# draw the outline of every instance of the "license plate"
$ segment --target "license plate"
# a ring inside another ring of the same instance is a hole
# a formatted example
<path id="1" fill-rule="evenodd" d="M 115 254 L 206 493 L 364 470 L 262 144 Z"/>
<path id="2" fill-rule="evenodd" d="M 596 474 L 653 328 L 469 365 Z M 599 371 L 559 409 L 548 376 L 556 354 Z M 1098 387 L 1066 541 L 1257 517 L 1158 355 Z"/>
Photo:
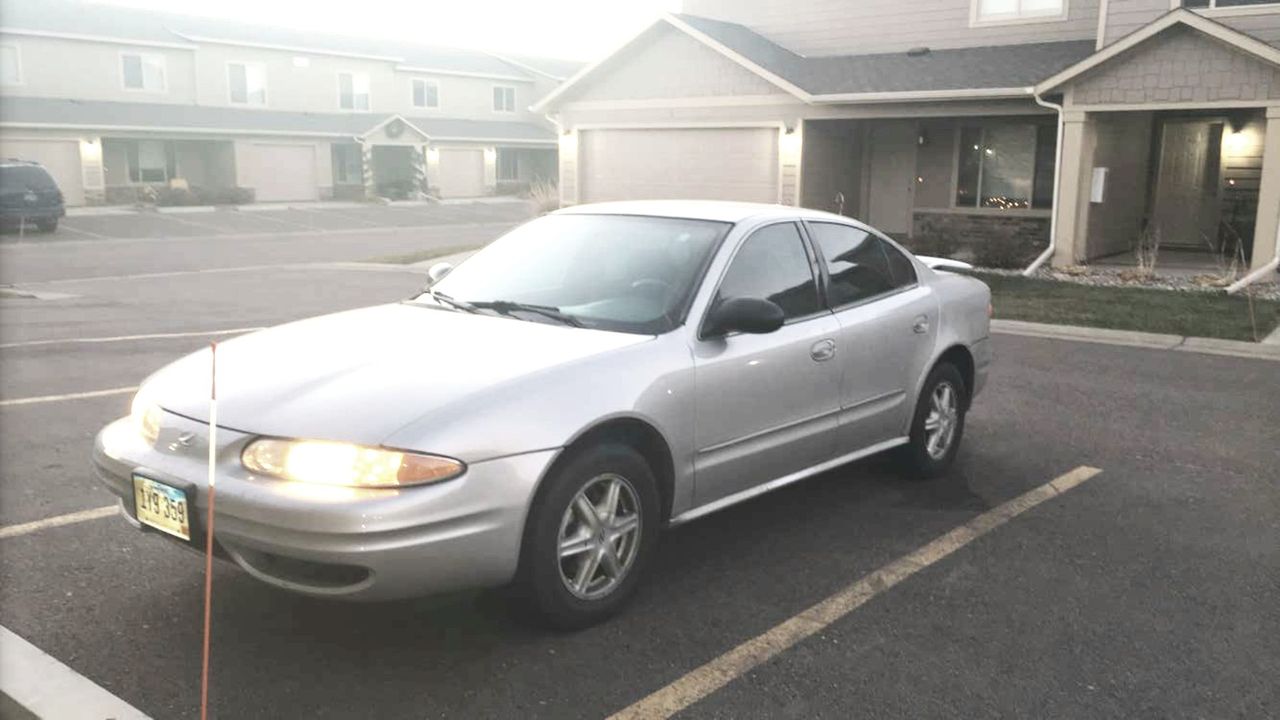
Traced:
<path id="1" fill-rule="evenodd" d="M 133 480 L 135 495 L 135 510 L 137 518 L 143 524 L 182 539 L 191 540 L 188 512 L 188 503 L 185 491 L 142 476 L 134 475 Z"/>

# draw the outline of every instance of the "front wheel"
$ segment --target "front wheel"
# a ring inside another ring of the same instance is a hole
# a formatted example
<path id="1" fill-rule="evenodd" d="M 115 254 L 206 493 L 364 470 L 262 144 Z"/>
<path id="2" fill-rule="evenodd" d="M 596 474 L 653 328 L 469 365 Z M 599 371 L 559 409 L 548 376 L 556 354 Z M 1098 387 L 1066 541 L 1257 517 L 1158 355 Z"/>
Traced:
<path id="1" fill-rule="evenodd" d="M 944 473 L 953 463 L 962 438 L 968 401 L 967 389 L 962 375 L 955 366 L 944 362 L 934 367 L 927 377 L 918 400 L 910 432 L 910 441 L 902 450 L 903 469 L 911 476 L 924 479 L 936 477 Z"/>
<path id="2" fill-rule="evenodd" d="M 56 231 L 59 222 L 57 218 L 49 218 L 37 221 L 36 225 L 39 231 L 47 233 Z"/>
<path id="3" fill-rule="evenodd" d="M 560 629 L 577 629 L 597 624 L 618 611 L 633 594 L 656 543 L 660 524 L 657 483 L 642 455 L 626 445 L 606 444 L 579 451 L 548 477 L 532 508 L 521 560 L 521 589 L 541 621 Z"/>

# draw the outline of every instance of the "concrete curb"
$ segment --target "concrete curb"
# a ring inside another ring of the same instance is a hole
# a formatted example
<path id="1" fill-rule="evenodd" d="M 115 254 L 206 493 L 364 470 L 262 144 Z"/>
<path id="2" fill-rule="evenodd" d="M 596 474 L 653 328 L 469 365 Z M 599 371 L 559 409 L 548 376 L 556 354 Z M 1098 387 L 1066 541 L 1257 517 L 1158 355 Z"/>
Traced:
<path id="1" fill-rule="evenodd" d="M 1005 320 L 992 320 L 991 331 L 997 333 L 1104 344 L 1219 355 L 1276 361 L 1280 361 L 1280 345 L 1140 332 Z"/>

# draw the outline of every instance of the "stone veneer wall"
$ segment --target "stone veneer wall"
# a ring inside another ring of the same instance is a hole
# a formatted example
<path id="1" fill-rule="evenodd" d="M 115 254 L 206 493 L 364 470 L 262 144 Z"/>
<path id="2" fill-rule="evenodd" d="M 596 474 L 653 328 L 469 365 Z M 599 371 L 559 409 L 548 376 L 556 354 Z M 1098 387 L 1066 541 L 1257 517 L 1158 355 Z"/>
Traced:
<path id="1" fill-rule="evenodd" d="M 922 254 L 936 254 L 974 262 L 982 266 L 997 267 L 1020 267 L 1030 263 L 1048 244 L 1051 220 L 1048 216 L 914 212 L 912 238 L 902 240 L 911 249 Z"/>

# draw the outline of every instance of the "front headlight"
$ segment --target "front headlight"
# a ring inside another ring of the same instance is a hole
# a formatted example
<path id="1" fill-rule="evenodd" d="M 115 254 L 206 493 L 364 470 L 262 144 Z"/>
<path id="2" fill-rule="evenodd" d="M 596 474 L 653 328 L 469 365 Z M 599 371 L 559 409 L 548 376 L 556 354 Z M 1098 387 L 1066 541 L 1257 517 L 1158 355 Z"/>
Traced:
<path id="1" fill-rule="evenodd" d="M 139 435 L 150 445 L 154 445 L 158 437 L 161 414 L 161 409 L 156 405 L 149 402 L 140 392 L 135 395 L 131 405 L 130 417 Z"/>
<path id="2" fill-rule="evenodd" d="M 450 458 L 328 441 L 264 438 L 251 442 L 244 450 L 241 457 L 243 466 L 256 473 L 298 482 L 350 487 L 392 488 L 433 483 L 451 479 L 463 473 L 466 465 Z"/>

